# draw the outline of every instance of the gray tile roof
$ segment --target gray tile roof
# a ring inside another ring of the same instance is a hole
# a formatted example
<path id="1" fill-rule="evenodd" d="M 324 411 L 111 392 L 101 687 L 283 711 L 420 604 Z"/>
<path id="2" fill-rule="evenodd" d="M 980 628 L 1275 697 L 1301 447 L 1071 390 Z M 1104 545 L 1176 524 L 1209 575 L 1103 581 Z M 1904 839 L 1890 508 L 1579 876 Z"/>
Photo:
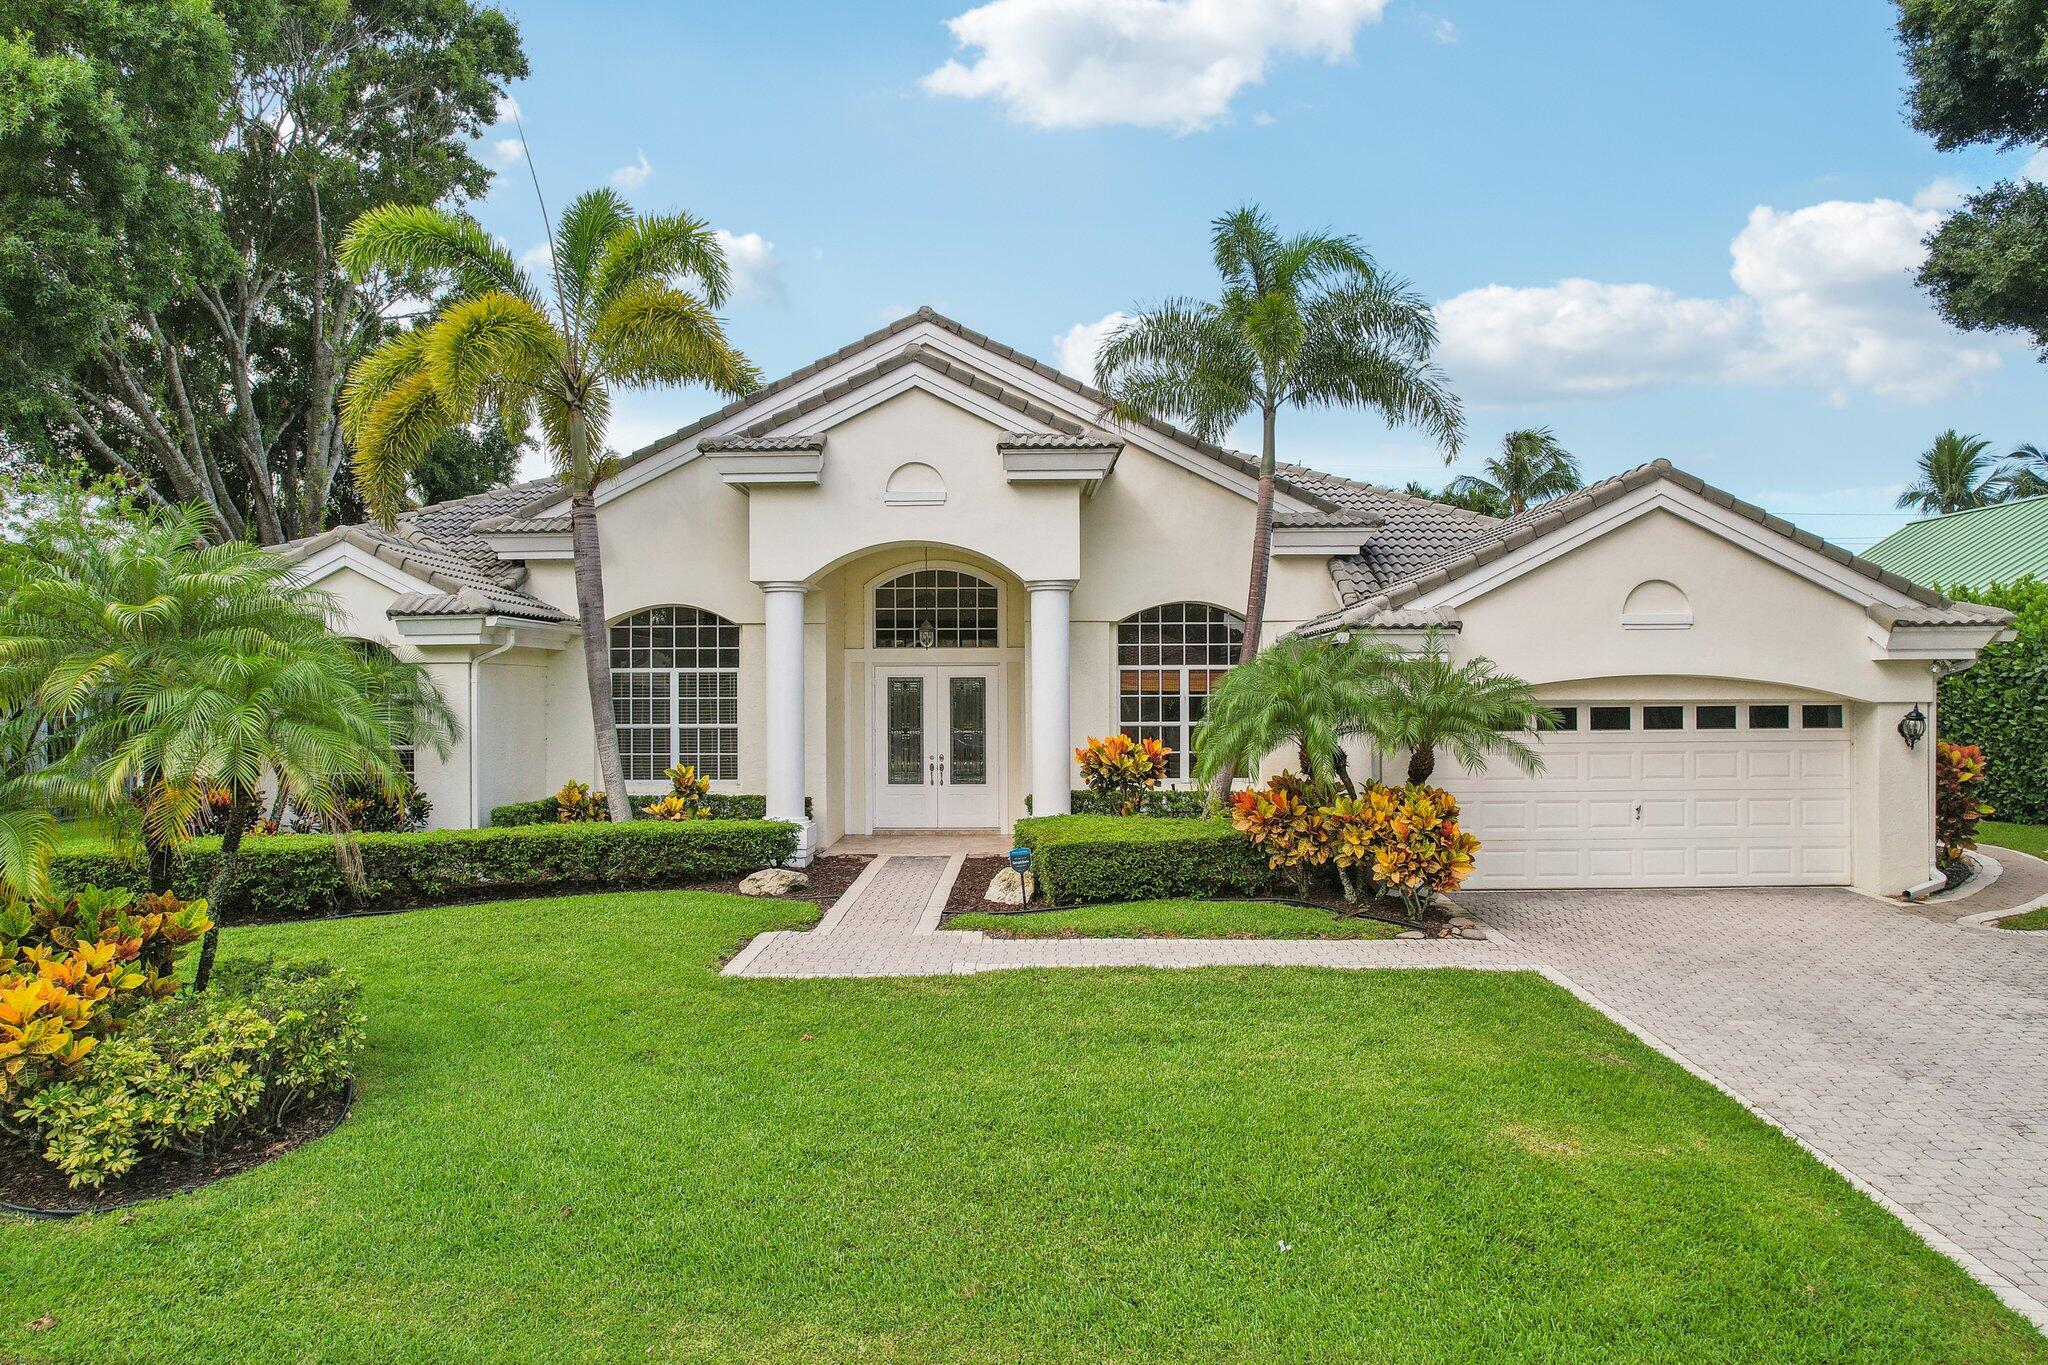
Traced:
<path id="1" fill-rule="evenodd" d="M 1385 519 L 1381 514 L 1349 509 L 1327 512 L 1279 512 L 1274 515 L 1275 527 L 1342 528 L 1381 526 Z"/>
<path id="2" fill-rule="evenodd" d="M 707 452 L 765 452 L 788 451 L 819 451 L 824 449 L 825 439 L 823 434 L 772 437 L 766 436 L 751 436 L 742 434 L 717 438 L 703 442 L 699 448 Z"/>
<path id="3" fill-rule="evenodd" d="M 537 621 L 569 621 L 572 616 L 521 590 L 527 574 L 521 566 L 496 560 L 486 544 L 469 533 L 458 538 L 479 548 L 473 557 L 426 538 L 416 522 L 401 521 L 393 531 L 366 524 L 340 527 L 316 536 L 277 547 L 288 558 L 296 562 L 343 541 L 455 597 L 464 597 L 476 606 L 465 608 Z M 396 604 L 431 594 L 405 594 L 395 601 L 387 614 L 403 614 Z M 481 504 L 483 499 L 460 499 L 460 503 Z"/>
<path id="4" fill-rule="evenodd" d="M 1091 433 L 1007 431 L 1000 434 L 996 443 L 998 450 L 1012 449 L 1023 450 L 1081 449 L 1121 450 L 1125 443 L 1117 438 Z"/>
<path id="5" fill-rule="evenodd" d="M 1341 508 L 1380 518 L 1380 530 L 1359 554 L 1331 560 L 1331 573 L 1341 601 L 1347 604 L 1360 601 L 1448 556 L 1496 524 L 1493 518 L 1390 489 L 1291 464 L 1280 466 L 1285 477 Z"/>
<path id="6" fill-rule="evenodd" d="M 1995 624 L 2010 620 L 2010 614 L 1997 609 L 1961 605 L 1855 556 L 1786 521 L 1673 467 L 1668 460 L 1659 459 L 1479 529 L 1446 555 L 1403 578 L 1379 584 L 1376 592 L 1300 628 L 1303 634 L 1318 634 L 1364 624 L 1534 541 L 1566 527 L 1596 509 L 1650 484 L 1665 480 L 1782 535 L 1939 613 L 1966 613 L 1974 624 Z"/>
<path id="7" fill-rule="evenodd" d="M 495 564 L 488 546 L 474 534 L 480 523 L 509 514 L 541 494 L 560 488 L 556 480 L 548 478 L 514 484 L 464 498 L 447 501 L 400 514 L 396 519 L 399 531 L 408 532 L 480 564 Z M 497 563 L 498 570 L 515 567 Z"/>

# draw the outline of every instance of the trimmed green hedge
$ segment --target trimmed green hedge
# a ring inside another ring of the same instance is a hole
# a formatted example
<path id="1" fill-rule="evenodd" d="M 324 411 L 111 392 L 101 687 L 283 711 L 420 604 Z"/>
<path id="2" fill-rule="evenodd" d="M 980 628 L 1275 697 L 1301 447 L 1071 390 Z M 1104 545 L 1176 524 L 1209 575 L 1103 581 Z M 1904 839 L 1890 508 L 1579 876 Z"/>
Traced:
<path id="1" fill-rule="evenodd" d="M 1938 691 L 1937 723 L 1939 739 L 1981 746 L 1989 760 L 1984 795 L 2000 821 L 2035 824 L 2048 823 L 2048 585 L 2026 577 L 2014 583 L 1981 590 L 1950 589 L 1950 596 L 2013 610 L 2016 640 L 1986 647 L 1971 668 L 1942 679 Z"/>
<path id="2" fill-rule="evenodd" d="M 1156 789 L 1145 793 L 1137 814 L 1154 817 L 1198 819 L 1207 815 L 1207 794 L 1204 790 Z M 1081 788 L 1071 793 L 1070 812 L 1077 815 L 1115 815 L 1119 813 L 1116 801 Z"/>
<path id="3" fill-rule="evenodd" d="M 557 823 L 557 804 L 552 796 L 532 801 L 512 803 L 492 808 L 488 824 L 494 828 L 516 827 Z M 754 794 L 711 792 L 704 799 L 713 820 L 762 820 L 765 815 L 765 796 Z M 635 795 L 633 799 L 637 819 L 639 808 L 659 795 Z M 806 813 L 810 814 L 811 802 L 806 797 Z"/>
<path id="4" fill-rule="evenodd" d="M 1023 819 L 1015 825 L 1016 844 L 1033 850 L 1032 866 L 1042 894 L 1055 907 L 1109 902 L 1270 893 L 1277 885 L 1264 857 L 1226 820 L 1137 816 L 1071 815 Z"/>
<path id="5" fill-rule="evenodd" d="M 250 919 L 292 919 L 355 911 L 406 909 L 455 899 L 579 890 L 640 890 L 731 878 L 784 861 L 795 851 L 795 828 L 784 822 L 706 820 L 670 823 L 649 820 L 619 826 L 602 822 L 517 828 L 360 835 L 354 840 L 365 873 L 360 887 L 349 884 L 331 838 L 314 834 L 253 837 L 244 842 L 231 893 L 212 912 L 224 923 Z M 145 869 L 114 854 L 62 853 L 53 861 L 53 876 L 60 884 L 147 887 Z M 219 840 L 195 840 L 178 860 L 173 889 L 184 898 L 203 895 L 211 880 Z"/>

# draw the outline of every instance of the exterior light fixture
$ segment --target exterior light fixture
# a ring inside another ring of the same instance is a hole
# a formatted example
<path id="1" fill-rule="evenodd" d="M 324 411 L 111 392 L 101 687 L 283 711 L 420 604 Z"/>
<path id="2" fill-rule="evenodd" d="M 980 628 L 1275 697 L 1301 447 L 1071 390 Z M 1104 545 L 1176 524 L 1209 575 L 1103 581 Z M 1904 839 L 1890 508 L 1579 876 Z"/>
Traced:
<path id="1" fill-rule="evenodd" d="M 916 630 L 916 640 L 918 648 L 929 649 L 934 647 L 936 635 L 934 622 L 927 616 L 918 622 Z"/>
<path id="2" fill-rule="evenodd" d="M 1916 747 L 1927 731 L 1927 717 L 1917 703 L 1901 720 L 1896 728 L 1910 750 Z"/>

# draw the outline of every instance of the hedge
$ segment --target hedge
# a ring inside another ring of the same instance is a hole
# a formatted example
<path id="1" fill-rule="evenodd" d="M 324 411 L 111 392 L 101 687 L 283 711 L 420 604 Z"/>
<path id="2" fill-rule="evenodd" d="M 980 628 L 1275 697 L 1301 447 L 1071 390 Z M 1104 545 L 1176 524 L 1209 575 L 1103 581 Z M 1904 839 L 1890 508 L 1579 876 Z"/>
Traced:
<path id="1" fill-rule="evenodd" d="M 1936 720 L 1939 739 L 1981 746 L 1987 756 L 1988 770 L 1983 797 L 1994 808 L 1996 820 L 2048 824 L 2048 584 L 2024 577 L 2015 583 L 1983 589 L 1949 589 L 1950 596 L 2005 608 L 2014 612 L 2015 641 L 1985 647 L 1972 667 L 1943 679 L 1939 684 Z"/>
<path id="2" fill-rule="evenodd" d="M 553 796 L 540 799 L 497 806 L 490 811 L 489 826 L 497 828 L 515 827 L 557 823 L 557 806 Z M 703 798 L 713 820 L 762 820 L 765 815 L 765 796 L 755 794 L 710 792 Z M 634 795 L 633 801 L 637 819 L 640 807 L 660 794 Z M 806 797 L 806 814 L 811 812 L 811 801 Z"/>
<path id="3" fill-rule="evenodd" d="M 360 886 L 349 883 L 331 838 L 315 834 L 251 837 L 244 842 L 234 883 L 214 913 L 221 921 L 304 918 L 345 912 L 396 910 L 479 896 L 577 890 L 638 890 L 728 879 L 784 861 L 796 850 L 795 827 L 783 822 L 706 820 L 669 823 L 649 820 L 620 826 L 601 822 L 516 828 L 359 835 L 354 841 L 364 871 Z M 146 871 L 133 860 L 106 852 L 58 854 L 51 871 L 60 884 L 147 887 Z M 178 859 L 172 889 L 185 898 L 206 894 L 218 852 L 218 839 L 195 840 Z"/>
<path id="4" fill-rule="evenodd" d="M 1144 794 L 1136 814 L 1155 817 L 1198 819 L 1207 815 L 1207 794 L 1205 790 L 1155 789 Z M 1070 813 L 1078 815 L 1120 815 L 1117 800 L 1083 789 L 1071 792 Z"/>
<path id="5" fill-rule="evenodd" d="M 1022 819 L 1016 823 L 1015 841 L 1033 852 L 1032 868 L 1041 892 L 1051 905 L 1066 906 L 1125 901 L 1263 894 L 1276 890 L 1275 878 L 1263 855 L 1225 820 L 1137 816 L 1071 815 Z"/>

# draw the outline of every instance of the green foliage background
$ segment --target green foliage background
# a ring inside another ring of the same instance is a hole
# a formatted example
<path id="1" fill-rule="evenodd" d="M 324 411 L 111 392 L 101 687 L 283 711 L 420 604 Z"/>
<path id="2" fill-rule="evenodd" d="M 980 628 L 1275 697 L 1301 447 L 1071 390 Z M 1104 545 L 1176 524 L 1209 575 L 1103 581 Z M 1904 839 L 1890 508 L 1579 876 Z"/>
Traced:
<path id="1" fill-rule="evenodd" d="M 2015 613 L 2015 641 L 1986 647 L 1973 667 L 1943 679 L 1939 686 L 1937 724 L 1940 739 L 1979 745 L 1987 754 L 1988 768 L 1985 797 L 2001 821 L 2048 824 L 2048 585 L 2030 577 L 1986 589 L 1950 588 L 1949 596 L 2005 608 Z"/>

